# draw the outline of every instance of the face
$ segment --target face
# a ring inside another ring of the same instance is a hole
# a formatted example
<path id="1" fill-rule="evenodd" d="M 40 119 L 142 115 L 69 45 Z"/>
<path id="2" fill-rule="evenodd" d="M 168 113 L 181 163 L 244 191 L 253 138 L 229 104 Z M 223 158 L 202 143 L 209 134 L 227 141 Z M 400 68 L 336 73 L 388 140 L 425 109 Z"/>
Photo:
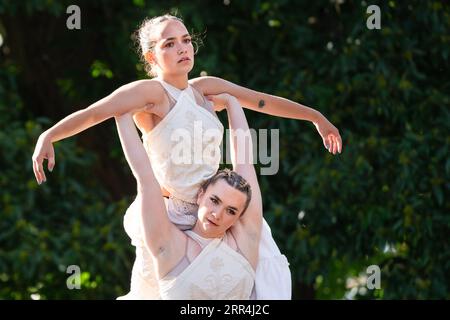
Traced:
<path id="1" fill-rule="evenodd" d="M 201 235 L 211 238 L 220 237 L 238 220 L 244 210 L 247 197 L 247 195 L 229 185 L 223 180 L 218 180 L 217 182 L 209 186 L 206 191 L 200 193 L 197 202 L 199 206 L 198 219 L 196 227 L 200 229 Z"/>
<path id="2" fill-rule="evenodd" d="M 194 61 L 194 50 L 189 33 L 182 22 L 175 20 L 168 20 L 159 24 L 156 28 L 152 36 L 152 37 L 156 42 L 153 52 L 147 53 L 146 57 L 156 68 L 159 76 L 162 73 L 166 75 L 174 76 L 187 74 L 192 70 Z"/>

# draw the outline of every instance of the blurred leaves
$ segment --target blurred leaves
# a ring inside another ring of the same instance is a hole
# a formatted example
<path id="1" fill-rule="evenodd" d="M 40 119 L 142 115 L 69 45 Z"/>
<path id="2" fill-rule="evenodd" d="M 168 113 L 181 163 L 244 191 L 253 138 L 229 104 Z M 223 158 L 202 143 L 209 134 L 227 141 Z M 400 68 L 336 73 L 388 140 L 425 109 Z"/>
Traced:
<path id="1" fill-rule="evenodd" d="M 129 37 L 143 18 L 179 10 L 189 31 L 208 32 L 189 77 L 198 77 L 202 71 L 257 90 L 285 97 L 318 109 L 340 129 L 344 144 L 342 155 L 332 156 L 325 151 L 313 125 L 297 121 L 270 117 L 252 112 L 246 112 L 251 128 L 280 128 L 280 169 L 276 176 L 260 176 L 266 218 L 281 249 L 292 265 L 294 298 L 448 299 L 450 290 L 449 205 L 450 82 L 448 78 L 450 47 L 450 11 L 447 3 L 436 1 L 380 2 L 382 30 L 367 30 L 367 3 L 359 1 L 196 1 L 190 2 L 114 1 L 35 1 L 0 1 L 0 28 L 4 42 L 0 50 L 0 163 L 3 169 L 0 175 L 0 298 L 29 299 L 38 294 L 41 299 L 64 298 L 113 298 L 128 291 L 133 254 L 122 226 L 122 217 L 135 190 L 123 189 L 122 200 L 110 200 L 111 187 L 96 172 L 101 153 L 88 152 L 76 137 L 56 144 L 56 166 L 47 183 L 37 187 L 31 168 L 31 154 L 38 135 L 62 117 L 57 112 L 68 114 L 105 96 L 121 85 L 145 76 Z M 70 4 L 79 4 L 82 14 L 82 30 L 69 32 L 65 27 L 65 8 Z M 381 270 L 381 290 L 363 290 L 367 266 L 377 264 Z M 78 264 L 82 272 L 82 290 L 67 290 L 65 267 Z M 107 156 L 121 153 L 113 126 L 101 140 L 108 143 Z M 60 97 L 55 109 L 47 108 L 52 93 Z M 39 37 L 29 37 L 30 25 Z M 111 159 L 125 166 L 120 155 Z M 125 168 L 115 174 L 129 175 Z"/>

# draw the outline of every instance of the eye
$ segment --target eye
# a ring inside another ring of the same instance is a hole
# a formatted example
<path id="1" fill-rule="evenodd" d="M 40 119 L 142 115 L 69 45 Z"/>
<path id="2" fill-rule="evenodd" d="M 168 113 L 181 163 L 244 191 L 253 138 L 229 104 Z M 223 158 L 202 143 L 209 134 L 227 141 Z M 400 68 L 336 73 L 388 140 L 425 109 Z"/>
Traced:
<path id="1" fill-rule="evenodd" d="M 186 38 L 185 40 L 184 38 L 185 43 L 190 43 L 192 40 L 190 38 Z"/>
<path id="2" fill-rule="evenodd" d="M 172 42 L 170 42 L 166 44 L 165 47 L 173 47 L 174 43 Z"/>
<path id="3" fill-rule="evenodd" d="M 235 215 L 236 213 L 234 210 L 230 209 L 228 209 L 228 213 L 232 215 Z"/>
<path id="4" fill-rule="evenodd" d="M 211 202 L 215 204 L 219 203 L 218 202 L 215 198 L 210 198 Z"/>

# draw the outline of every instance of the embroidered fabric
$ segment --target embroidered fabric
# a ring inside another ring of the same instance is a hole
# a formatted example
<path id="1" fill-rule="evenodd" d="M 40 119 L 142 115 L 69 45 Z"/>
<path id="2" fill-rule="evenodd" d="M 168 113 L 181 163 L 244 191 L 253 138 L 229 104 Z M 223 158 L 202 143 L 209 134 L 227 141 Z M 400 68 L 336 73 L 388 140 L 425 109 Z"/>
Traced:
<path id="1" fill-rule="evenodd" d="M 193 90 L 190 85 L 185 90 L 180 90 L 159 79 L 161 84 L 176 103 L 158 124 L 149 132 L 143 135 L 143 143 L 150 159 L 155 176 L 159 183 L 163 187 L 173 196 L 186 202 L 195 203 L 197 191 L 201 183 L 215 174 L 218 170 L 221 156 L 221 145 L 224 129 L 222 124 L 214 114 L 198 104 L 194 96 Z"/>
<path id="2" fill-rule="evenodd" d="M 169 277 L 159 280 L 160 293 L 162 299 L 189 300 L 229 300 L 245 300 L 250 298 L 254 285 L 255 277 L 255 273 L 248 261 L 240 254 L 235 251 L 222 239 L 215 238 L 211 240 L 196 258 L 175 278 Z M 197 236 L 193 231 L 184 231 L 188 236 L 197 241 Z"/>
<path id="3" fill-rule="evenodd" d="M 198 205 L 178 199 L 172 196 L 170 196 L 167 203 L 168 214 L 169 218 L 179 229 L 184 231 L 192 228 L 195 224 L 197 220 Z"/>

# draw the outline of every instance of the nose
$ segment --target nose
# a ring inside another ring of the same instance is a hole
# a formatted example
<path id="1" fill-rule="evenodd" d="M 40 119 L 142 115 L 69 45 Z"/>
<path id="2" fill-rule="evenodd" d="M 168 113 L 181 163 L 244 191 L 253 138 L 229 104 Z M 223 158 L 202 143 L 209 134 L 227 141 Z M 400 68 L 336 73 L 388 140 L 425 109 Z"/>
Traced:
<path id="1" fill-rule="evenodd" d="M 180 55 L 187 52 L 187 49 L 185 45 L 183 44 L 179 44 L 178 47 L 178 51 L 177 51 L 179 55 Z"/>
<path id="2" fill-rule="evenodd" d="M 215 220 L 219 221 L 221 217 L 221 210 L 216 210 L 211 213 Z"/>

